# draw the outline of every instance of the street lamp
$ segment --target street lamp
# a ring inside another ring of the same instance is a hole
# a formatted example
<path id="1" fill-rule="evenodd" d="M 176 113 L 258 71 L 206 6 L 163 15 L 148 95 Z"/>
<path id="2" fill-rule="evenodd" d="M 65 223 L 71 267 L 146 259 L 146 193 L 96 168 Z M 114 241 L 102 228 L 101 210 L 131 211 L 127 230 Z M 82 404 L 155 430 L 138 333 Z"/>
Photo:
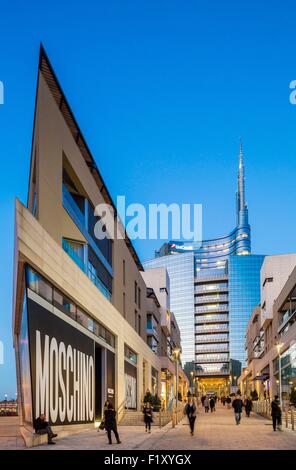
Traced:
<path id="1" fill-rule="evenodd" d="M 276 346 L 279 358 L 279 390 L 280 406 L 282 409 L 282 386 L 281 369 L 281 354 L 280 352 L 283 345 L 282 343 L 278 343 Z"/>
<path id="2" fill-rule="evenodd" d="M 178 398 L 179 380 L 179 360 L 180 352 L 181 352 L 180 348 L 176 348 L 173 350 L 174 360 L 175 358 L 176 376 L 176 411 L 177 413 L 178 405 Z"/>
<path id="3" fill-rule="evenodd" d="M 193 395 L 194 391 L 194 372 L 192 371 L 190 371 L 191 381 L 191 392 Z"/>

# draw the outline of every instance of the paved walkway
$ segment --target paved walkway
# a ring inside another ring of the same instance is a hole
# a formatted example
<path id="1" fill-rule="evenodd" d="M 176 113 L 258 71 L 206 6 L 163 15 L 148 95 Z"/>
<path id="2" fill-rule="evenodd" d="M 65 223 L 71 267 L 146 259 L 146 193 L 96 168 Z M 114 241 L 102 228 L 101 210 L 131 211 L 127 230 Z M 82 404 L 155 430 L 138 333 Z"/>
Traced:
<path id="1" fill-rule="evenodd" d="M 228 410 L 218 404 L 216 413 L 206 415 L 200 407 L 197 417 L 195 435 L 191 438 L 186 418 L 174 429 L 169 425 L 162 429 L 153 428 L 152 434 L 145 434 L 144 427 L 119 427 L 120 437 L 123 443 L 119 445 L 115 444 L 111 447 L 108 443 L 104 432 L 91 432 L 67 438 L 57 441 L 57 445 L 52 447 L 44 446 L 42 448 L 56 449 L 60 448 L 67 449 L 120 449 L 170 450 L 177 449 L 181 450 L 202 449 L 227 449 L 231 450 L 244 449 L 254 450 L 259 449 L 296 449 L 296 432 L 289 431 L 273 432 L 271 421 L 254 414 L 249 418 L 243 417 L 239 427 L 235 423 L 233 410 Z"/>
<path id="2" fill-rule="evenodd" d="M 17 417 L 6 417 L 0 416 L 0 450 L 24 448 L 25 446 L 24 442 L 20 433 L 18 424 L 20 419 Z"/>
<path id="3" fill-rule="evenodd" d="M 110 446 L 107 441 L 105 431 L 91 431 L 57 440 L 56 446 L 49 446 L 45 445 L 33 448 L 33 450 L 84 449 L 95 449 L 114 450 L 118 449 L 133 450 L 143 449 L 148 450 L 191 450 L 195 449 L 202 450 L 212 450 L 217 449 L 236 450 L 240 449 L 251 450 L 262 450 L 266 449 L 281 450 L 296 449 L 296 431 L 285 430 L 281 432 L 273 432 L 271 421 L 254 414 L 249 419 L 243 415 L 240 426 L 235 424 L 233 411 L 218 405 L 216 413 L 206 415 L 200 407 L 197 417 L 195 435 L 191 438 L 186 418 L 173 430 L 170 424 L 161 429 L 153 427 L 152 434 L 145 433 L 144 426 L 118 427 L 122 444 Z M 8 446 L 2 447 L 0 438 L 0 448 L 8 448 Z"/>

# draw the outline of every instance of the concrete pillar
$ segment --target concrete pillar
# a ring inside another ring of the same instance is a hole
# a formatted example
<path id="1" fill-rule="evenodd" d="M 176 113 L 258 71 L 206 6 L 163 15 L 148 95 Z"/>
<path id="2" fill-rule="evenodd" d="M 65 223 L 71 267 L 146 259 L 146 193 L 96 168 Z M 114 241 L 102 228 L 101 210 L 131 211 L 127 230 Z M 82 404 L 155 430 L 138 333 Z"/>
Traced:
<path id="1" fill-rule="evenodd" d="M 116 392 L 115 403 L 116 409 L 122 406 L 123 402 L 125 399 L 125 389 L 124 366 L 124 342 L 122 336 L 118 336 L 117 339 L 116 357 L 115 366 L 115 374 Z"/>
<path id="2" fill-rule="evenodd" d="M 139 353 L 138 355 L 137 372 L 137 409 L 138 411 L 141 410 L 141 407 L 144 396 L 143 395 L 143 355 Z"/>

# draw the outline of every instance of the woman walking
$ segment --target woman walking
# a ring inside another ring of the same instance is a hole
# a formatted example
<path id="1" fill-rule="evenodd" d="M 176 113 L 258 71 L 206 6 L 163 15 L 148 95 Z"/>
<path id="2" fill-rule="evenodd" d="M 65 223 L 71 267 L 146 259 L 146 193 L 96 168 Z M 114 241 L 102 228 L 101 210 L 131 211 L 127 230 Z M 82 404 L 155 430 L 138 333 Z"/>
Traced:
<path id="1" fill-rule="evenodd" d="M 186 404 L 185 411 L 188 418 L 190 428 L 191 436 L 195 435 L 194 434 L 194 430 L 196 417 L 196 406 L 192 397 L 189 397 L 188 399 L 188 403 Z"/>
<path id="2" fill-rule="evenodd" d="M 152 412 L 153 410 L 151 405 L 149 402 L 145 404 L 143 409 L 145 426 L 145 431 L 149 433 L 151 433 L 151 424 L 153 420 L 153 416 Z"/>
<path id="3" fill-rule="evenodd" d="M 209 400 L 207 396 L 206 396 L 204 400 L 204 403 L 205 413 L 208 413 L 209 411 Z"/>

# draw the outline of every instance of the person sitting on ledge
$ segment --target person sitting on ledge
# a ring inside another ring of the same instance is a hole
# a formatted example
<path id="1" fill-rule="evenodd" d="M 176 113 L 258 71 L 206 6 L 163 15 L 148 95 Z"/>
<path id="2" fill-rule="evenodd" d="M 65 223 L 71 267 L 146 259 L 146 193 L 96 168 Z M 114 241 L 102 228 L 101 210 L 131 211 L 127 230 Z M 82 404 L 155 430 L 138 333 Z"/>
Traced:
<path id="1" fill-rule="evenodd" d="M 48 444 L 50 445 L 54 445 L 55 443 L 52 439 L 58 436 L 54 433 L 53 432 L 49 424 L 46 420 L 46 416 L 42 413 L 34 422 L 34 427 L 36 434 L 41 435 L 47 434 L 48 438 Z"/>

